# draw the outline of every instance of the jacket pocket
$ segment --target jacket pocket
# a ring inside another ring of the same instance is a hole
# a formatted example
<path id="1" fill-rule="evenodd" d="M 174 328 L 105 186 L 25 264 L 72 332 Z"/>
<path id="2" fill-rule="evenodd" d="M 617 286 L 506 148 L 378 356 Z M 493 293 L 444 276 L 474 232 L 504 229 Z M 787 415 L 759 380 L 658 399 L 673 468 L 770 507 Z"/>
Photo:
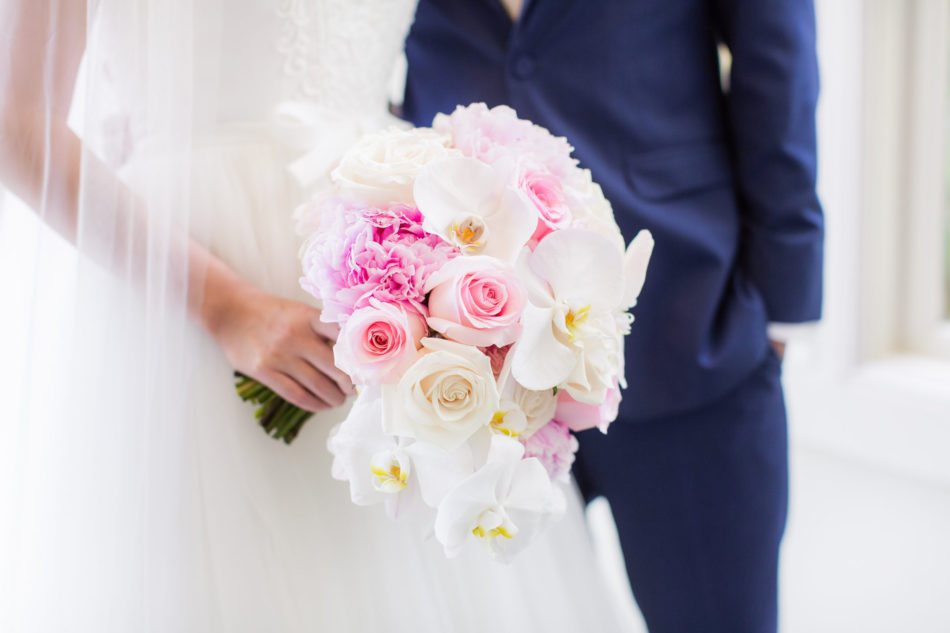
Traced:
<path id="1" fill-rule="evenodd" d="M 657 201 L 683 197 L 705 190 L 732 184 L 732 169 L 726 147 L 719 143 L 702 143 L 675 146 L 638 154 L 627 155 L 626 174 L 627 180 L 632 189 L 644 198 Z"/>

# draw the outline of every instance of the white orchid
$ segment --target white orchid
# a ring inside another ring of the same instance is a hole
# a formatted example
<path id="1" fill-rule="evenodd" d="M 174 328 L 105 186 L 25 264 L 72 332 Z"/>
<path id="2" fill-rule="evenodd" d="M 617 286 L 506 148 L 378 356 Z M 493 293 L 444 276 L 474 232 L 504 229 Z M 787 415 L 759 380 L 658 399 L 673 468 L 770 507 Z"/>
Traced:
<path id="1" fill-rule="evenodd" d="M 395 518 L 400 512 L 401 506 L 419 491 L 412 474 L 411 459 L 398 439 L 382 431 L 382 400 L 379 387 L 373 386 L 363 389 L 346 418 L 331 434 L 326 445 L 334 456 L 332 471 L 334 478 L 349 482 L 352 502 L 358 505 L 371 505 L 384 502 L 388 514 Z"/>
<path id="2" fill-rule="evenodd" d="M 635 305 L 643 284 L 654 241 L 648 231 L 640 231 L 625 253 L 608 238 L 599 233 L 582 229 L 565 229 L 551 234 L 541 241 L 532 253 L 523 255 L 518 264 L 529 291 L 530 305 L 525 309 L 523 337 L 513 349 L 512 374 L 521 385 L 534 391 L 564 387 L 575 400 L 589 404 L 600 405 L 623 370 L 623 335 L 627 333 L 632 318 L 626 312 Z"/>
<path id="3" fill-rule="evenodd" d="M 448 492 L 440 503 L 435 522 L 435 535 L 449 557 L 457 556 L 470 541 L 479 540 L 488 546 L 494 555 L 503 560 L 508 560 L 532 541 L 550 520 L 563 513 L 565 506 L 564 494 L 551 481 L 542 464 L 535 458 L 523 459 L 524 449 L 521 443 L 502 434 L 497 434 L 492 437 L 488 458 L 484 466 Z"/>
<path id="4" fill-rule="evenodd" d="M 384 504 L 390 517 L 397 518 L 408 511 L 417 515 L 425 511 L 420 499 L 429 507 L 435 508 L 447 492 L 474 471 L 472 453 L 468 445 L 451 452 L 446 452 L 430 444 L 418 442 L 388 434 L 383 431 L 383 400 L 378 386 L 371 386 L 362 390 L 346 419 L 331 433 L 327 445 L 334 458 L 332 468 L 333 477 L 350 483 L 351 500 L 358 505 Z"/>
<path id="5" fill-rule="evenodd" d="M 439 235 L 468 255 L 486 255 L 511 263 L 531 237 L 537 227 L 538 213 L 533 203 L 517 185 L 514 166 L 505 161 L 490 165 L 475 159 L 463 157 L 447 157 L 432 161 L 423 168 L 416 179 L 414 188 L 415 203 L 424 217 L 424 229 Z"/>

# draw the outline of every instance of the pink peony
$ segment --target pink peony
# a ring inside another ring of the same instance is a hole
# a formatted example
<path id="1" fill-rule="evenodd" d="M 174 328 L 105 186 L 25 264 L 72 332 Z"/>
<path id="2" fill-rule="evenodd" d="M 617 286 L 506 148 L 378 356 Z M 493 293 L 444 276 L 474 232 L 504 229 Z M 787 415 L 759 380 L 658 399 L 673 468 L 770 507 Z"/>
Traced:
<path id="1" fill-rule="evenodd" d="M 525 447 L 525 458 L 537 458 L 541 463 L 552 479 L 567 480 L 570 470 L 575 459 L 575 454 L 579 446 L 577 440 L 564 423 L 552 420 L 526 439 L 521 440 Z"/>
<path id="2" fill-rule="evenodd" d="M 577 432 L 593 428 L 599 428 L 602 432 L 606 433 L 609 426 L 617 417 L 621 396 L 619 387 L 615 386 L 607 390 L 606 400 L 600 405 L 592 405 L 579 402 L 573 398 L 564 390 L 558 391 L 558 401 L 555 413 L 555 419 L 563 423 L 572 430 Z"/>
<path id="3" fill-rule="evenodd" d="M 490 358 L 493 373 L 496 379 L 498 379 L 504 367 L 508 352 L 511 348 L 511 345 L 500 347 L 492 345 L 484 348 L 480 348 L 483 353 Z"/>
<path id="4" fill-rule="evenodd" d="M 572 147 L 565 138 L 553 136 L 548 130 L 527 120 L 519 119 L 515 111 L 507 106 L 497 106 L 489 110 L 483 102 L 467 106 L 458 106 L 451 115 L 437 114 L 433 122 L 433 128 L 439 132 L 450 134 L 453 140 L 453 145 L 465 155 L 491 164 L 502 158 L 508 157 L 520 161 L 536 162 L 547 168 L 556 179 L 572 182 L 583 175 L 577 167 L 577 161 L 571 157 Z"/>
<path id="5" fill-rule="evenodd" d="M 402 304 L 425 315 L 425 287 L 430 275 L 459 253 L 440 237 L 422 230 L 422 214 L 414 207 L 399 205 L 386 208 L 362 208 L 343 200 L 329 200 L 324 206 L 324 224 L 307 243 L 302 260 L 304 275 L 301 280 L 301 287 L 323 301 L 322 320 L 343 323 L 355 309 L 368 305 L 371 298 L 387 303 Z"/>
<path id="6" fill-rule="evenodd" d="M 369 298 L 369 306 L 355 310 L 342 326 L 334 351 L 335 363 L 358 384 L 393 383 L 400 377 L 402 371 L 418 359 L 421 339 L 428 333 L 423 317 L 414 310 L 409 311 L 398 305 L 382 303 L 374 298 Z"/>
<path id="7" fill-rule="evenodd" d="M 493 258 L 477 256 L 455 258 L 430 277 L 428 285 L 431 289 L 428 304 L 429 316 L 427 324 L 447 338 L 464 344 L 485 347 L 492 345 L 500 347 L 514 342 L 521 333 L 521 319 L 526 303 L 526 293 L 522 284 L 516 275 Z"/>

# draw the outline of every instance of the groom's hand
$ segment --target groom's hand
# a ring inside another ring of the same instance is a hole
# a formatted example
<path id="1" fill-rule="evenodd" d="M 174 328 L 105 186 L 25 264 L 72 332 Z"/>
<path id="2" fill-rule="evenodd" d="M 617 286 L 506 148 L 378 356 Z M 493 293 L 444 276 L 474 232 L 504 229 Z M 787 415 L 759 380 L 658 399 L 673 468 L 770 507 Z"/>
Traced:
<path id="1" fill-rule="evenodd" d="M 770 344 L 774 350 L 779 359 L 779 360 L 783 360 L 785 351 L 786 343 L 774 340 L 769 340 Z"/>

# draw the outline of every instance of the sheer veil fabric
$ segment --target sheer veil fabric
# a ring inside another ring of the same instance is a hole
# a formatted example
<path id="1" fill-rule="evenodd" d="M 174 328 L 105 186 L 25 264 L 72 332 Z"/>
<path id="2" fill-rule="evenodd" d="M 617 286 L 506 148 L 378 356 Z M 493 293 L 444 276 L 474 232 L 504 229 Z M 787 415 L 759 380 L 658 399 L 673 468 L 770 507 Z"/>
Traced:
<path id="1" fill-rule="evenodd" d="M 155 630 L 187 630 L 177 625 L 207 616 L 195 601 L 208 577 L 199 547 L 201 536 L 194 521 L 200 499 L 194 481 L 195 429 L 185 427 L 188 386 L 195 366 L 195 329 L 187 323 L 188 274 L 199 288 L 201 271 L 188 269 L 184 249 L 188 233 L 205 240 L 189 199 L 194 71 L 193 16 L 186 2 L 43 2 L 3 0 L 0 39 L 16 46 L 0 60 L 0 106 L 4 114 L 4 178 L 22 161 L 35 160 L 34 173 L 9 185 L 2 207 L 2 304 L 14 326 L 3 329 L 3 400 L 6 411 L 0 424 L 0 513 L 0 628 L 7 631 L 86 630 L 149 630 L 140 624 L 151 621 Z M 134 191 L 119 175 L 145 137 L 162 138 L 169 159 L 155 166 L 146 186 Z M 26 209 L 27 204 L 44 221 L 36 222 Z M 29 144 L 40 148 L 30 156 Z"/>
<path id="2" fill-rule="evenodd" d="M 511 567 L 495 564 L 479 552 L 446 562 L 437 544 L 385 518 L 379 509 L 352 506 L 345 484 L 331 480 L 325 437 L 342 410 L 317 417 L 290 448 L 265 437 L 233 390 L 232 371 L 218 347 L 189 319 L 188 308 L 202 288 L 203 271 L 188 264 L 189 240 L 204 245 L 240 274 L 269 292 L 302 301 L 291 211 L 325 178 L 331 158 L 363 131 L 391 123 L 386 109 L 389 76 L 412 18 L 415 1 L 329 0 L 0 0 L 0 122 L 0 280 L 0 402 L 0 630 L 13 632 L 244 631 L 345 631 L 622 630 L 602 590 L 575 493 L 567 517 Z"/>

